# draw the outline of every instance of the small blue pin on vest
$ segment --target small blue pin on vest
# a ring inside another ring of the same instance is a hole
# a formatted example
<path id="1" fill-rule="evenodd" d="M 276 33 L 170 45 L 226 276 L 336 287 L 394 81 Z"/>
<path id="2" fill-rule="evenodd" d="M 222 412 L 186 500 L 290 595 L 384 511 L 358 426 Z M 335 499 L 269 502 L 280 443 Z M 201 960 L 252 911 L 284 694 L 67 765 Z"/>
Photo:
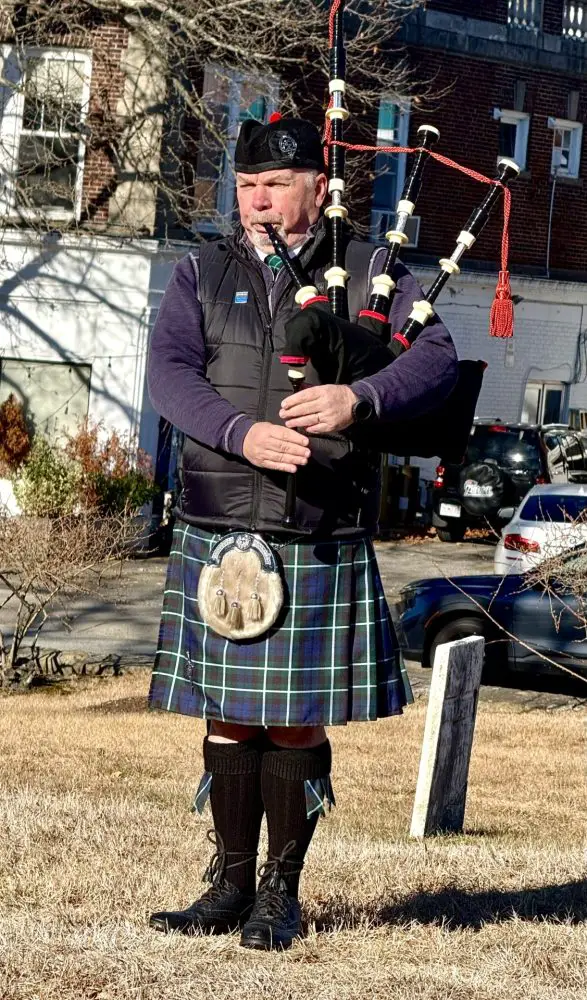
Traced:
<path id="1" fill-rule="evenodd" d="M 234 302 L 237 304 L 243 304 L 248 302 L 248 290 L 243 291 L 238 291 L 235 293 Z"/>

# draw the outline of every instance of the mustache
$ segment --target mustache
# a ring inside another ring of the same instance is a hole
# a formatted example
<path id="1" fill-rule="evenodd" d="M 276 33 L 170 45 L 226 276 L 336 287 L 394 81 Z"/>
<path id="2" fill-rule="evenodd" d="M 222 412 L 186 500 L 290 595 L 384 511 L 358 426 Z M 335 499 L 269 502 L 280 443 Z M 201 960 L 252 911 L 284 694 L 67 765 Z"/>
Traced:
<path id="1" fill-rule="evenodd" d="M 277 217 L 255 216 L 251 215 L 249 219 L 251 225 L 264 225 L 268 223 L 272 225 L 277 228 L 283 226 L 283 217 Z"/>

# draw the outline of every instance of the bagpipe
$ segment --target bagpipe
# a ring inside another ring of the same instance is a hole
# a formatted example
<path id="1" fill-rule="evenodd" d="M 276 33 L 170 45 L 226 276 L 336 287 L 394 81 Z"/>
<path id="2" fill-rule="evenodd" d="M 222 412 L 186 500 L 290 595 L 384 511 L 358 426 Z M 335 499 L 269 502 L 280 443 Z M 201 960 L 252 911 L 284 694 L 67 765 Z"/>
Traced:
<path id="1" fill-rule="evenodd" d="M 325 154 L 328 164 L 328 190 L 331 200 L 324 213 L 329 223 L 333 261 L 324 275 L 328 294 L 323 296 L 309 281 L 297 259 L 289 256 L 287 248 L 271 224 L 265 225 L 272 244 L 297 289 L 295 297 L 302 310 L 286 324 L 286 345 L 280 362 L 288 366 L 288 377 L 294 393 L 304 387 L 305 366 L 310 360 L 322 383 L 350 384 L 383 370 L 409 349 L 435 315 L 434 304 L 449 278 L 460 273 L 459 260 L 472 247 L 499 202 L 503 197 L 504 219 L 500 273 L 490 319 L 490 335 L 509 338 L 513 331 L 513 314 L 507 266 L 510 203 L 509 182 L 519 174 L 519 166 L 509 158 L 499 160 L 497 177 L 489 178 L 432 151 L 440 132 L 429 124 L 418 128 L 420 143 L 416 148 L 355 145 L 343 141 L 343 128 L 350 114 L 345 106 L 346 60 L 343 25 L 344 0 L 332 0 L 329 21 L 330 54 L 329 106 L 326 111 Z M 430 157 L 490 186 L 489 191 L 471 214 L 457 238 L 452 256 L 439 260 L 440 272 L 422 299 L 413 303 L 412 309 L 401 330 L 391 333 L 389 318 L 395 290 L 394 269 L 402 246 L 408 241 L 406 230 L 421 188 L 425 168 Z M 388 245 L 381 270 L 372 280 L 372 293 L 366 308 L 360 311 L 357 322 L 349 322 L 345 257 L 348 210 L 344 204 L 345 182 L 345 150 L 414 154 L 414 159 L 397 206 L 395 227 L 385 234 Z M 416 418 L 397 421 L 375 420 L 367 426 L 353 425 L 348 432 L 352 438 L 372 450 L 404 456 L 430 457 L 438 455 L 445 461 L 460 461 L 465 452 L 486 365 L 483 361 L 460 360 L 456 386 L 442 405 Z M 295 526 L 296 478 L 289 475 L 284 526 Z"/>

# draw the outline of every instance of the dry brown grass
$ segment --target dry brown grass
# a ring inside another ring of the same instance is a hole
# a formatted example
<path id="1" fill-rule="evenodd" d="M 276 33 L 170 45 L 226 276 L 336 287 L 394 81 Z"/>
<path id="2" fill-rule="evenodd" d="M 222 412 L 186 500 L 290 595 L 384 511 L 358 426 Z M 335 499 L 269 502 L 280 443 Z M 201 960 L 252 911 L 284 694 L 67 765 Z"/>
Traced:
<path id="1" fill-rule="evenodd" d="M 410 708 L 404 718 L 334 731 L 336 811 L 319 827 L 303 883 L 309 936 L 288 953 L 267 955 L 242 951 L 235 936 L 200 939 L 169 938 L 148 931 L 146 921 L 150 909 L 189 902 L 200 892 L 199 880 L 207 853 L 204 824 L 189 813 L 187 806 L 199 778 L 202 725 L 186 718 L 146 714 L 147 671 L 91 684 L 65 696 L 44 692 L 0 700 L 0 997 L 5 1000 L 239 1000 L 263 998 L 318 1000 L 576 1000 L 584 995 L 587 978 L 587 876 L 585 860 L 585 713 L 580 711 L 524 712 L 519 706 L 481 702 L 471 773 L 466 835 L 413 843 L 407 836 L 424 721 L 424 704 Z"/>

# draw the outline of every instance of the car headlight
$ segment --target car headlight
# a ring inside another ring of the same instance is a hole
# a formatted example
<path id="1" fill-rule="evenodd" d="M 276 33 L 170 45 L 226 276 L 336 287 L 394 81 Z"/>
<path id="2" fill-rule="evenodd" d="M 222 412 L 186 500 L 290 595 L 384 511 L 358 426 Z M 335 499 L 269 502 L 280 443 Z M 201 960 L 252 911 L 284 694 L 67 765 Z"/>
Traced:
<path id="1" fill-rule="evenodd" d="M 404 588 L 400 591 L 399 598 L 399 610 L 401 614 L 410 609 L 416 604 L 417 592 L 414 588 Z"/>

